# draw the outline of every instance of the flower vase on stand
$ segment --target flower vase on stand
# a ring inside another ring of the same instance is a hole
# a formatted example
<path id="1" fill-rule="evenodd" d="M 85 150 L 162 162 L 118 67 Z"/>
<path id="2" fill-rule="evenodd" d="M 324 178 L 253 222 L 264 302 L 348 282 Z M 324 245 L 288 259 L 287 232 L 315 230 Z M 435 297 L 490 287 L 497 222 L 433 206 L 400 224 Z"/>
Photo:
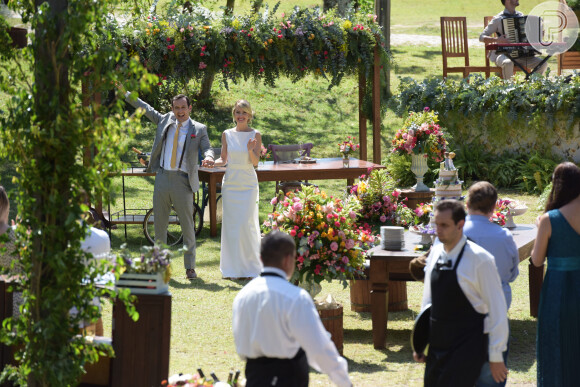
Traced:
<path id="1" fill-rule="evenodd" d="M 411 169 L 415 176 L 417 180 L 417 184 L 413 187 L 416 192 L 428 192 L 429 188 L 423 183 L 423 179 L 424 175 L 428 170 L 427 162 L 427 158 L 425 154 L 412 154 L 411 156 L 412 158 Z"/>
<path id="2" fill-rule="evenodd" d="M 343 155 L 342 164 L 344 169 L 345 168 L 349 168 L 350 160 L 348 155 Z"/>
<path id="3" fill-rule="evenodd" d="M 313 300 L 321 291 L 322 290 L 322 286 L 318 283 L 314 281 L 306 281 L 299 283 L 299 285 L 298 286 L 307 291 L 310 295 Z"/>

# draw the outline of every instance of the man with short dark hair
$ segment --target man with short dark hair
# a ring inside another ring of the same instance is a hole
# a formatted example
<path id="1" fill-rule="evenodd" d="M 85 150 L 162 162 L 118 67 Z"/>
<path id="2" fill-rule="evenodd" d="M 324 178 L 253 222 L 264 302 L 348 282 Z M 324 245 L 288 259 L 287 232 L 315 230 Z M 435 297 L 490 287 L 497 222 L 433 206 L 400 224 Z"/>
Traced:
<path id="1" fill-rule="evenodd" d="M 499 274 L 508 311 L 510 306 L 512 298 L 510 283 L 516 279 L 519 273 L 518 267 L 519 257 L 517 247 L 510 232 L 489 220 L 495 209 L 498 196 L 497 191 L 491 183 L 484 181 L 473 184 L 468 190 L 467 207 L 468 213 L 463 231 L 466 236 L 492 254 Z M 504 386 L 506 382 L 496 383 L 493 379 L 487 361 L 483 366 L 481 374 L 476 384 L 477 387 Z M 503 353 L 503 358 L 507 365 L 508 350 Z"/>
<path id="2" fill-rule="evenodd" d="M 481 369 L 489 354 L 490 367 L 494 380 L 498 382 L 505 380 L 508 372 L 502 358 L 502 352 L 506 350 L 508 334 L 507 309 L 499 278 L 492 255 L 476 244 L 467 240 L 463 232 L 466 214 L 461 202 L 454 200 L 441 200 L 435 207 L 434 215 L 438 238 L 443 243 L 433 246 L 429 255 L 426 271 L 422 310 L 431 305 L 430 316 L 429 349 L 427 357 L 422 353 L 414 353 L 415 361 L 426 362 L 424 381 L 425 386 L 459 386 L 472 387 L 480 374 Z"/>
<path id="3" fill-rule="evenodd" d="M 486 27 L 479 37 L 479 41 L 486 44 L 501 43 L 510 43 L 510 40 L 505 36 L 505 32 L 501 21 L 505 18 L 525 16 L 520 12 L 515 10 L 519 4 L 519 0 L 500 0 L 505 7 L 504 11 L 495 16 Z M 497 53 L 494 49 L 489 52 L 489 59 L 502 69 L 502 79 L 509 79 L 513 76 L 514 70 L 514 63 L 509 57 L 507 53 Z M 518 63 L 529 70 L 533 69 L 543 60 L 538 57 L 532 56 L 518 59 Z M 547 61 L 538 69 L 538 73 L 543 74 L 547 68 Z"/>
<path id="4" fill-rule="evenodd" d="M 326 373 L 337 386 L 352 386 L 348 373 L 347 362 L 340 355 L 321 322 L 311 297 L 306 291 L 288 282 L 294 271 L 296 252 L 294 240 L 289 235 L 279 231 L 272 231 L 261 240 L 261 259 L 264 265 L 262 274 L 248 283 L 235 298 L 233 306 L 233 330 L 237 354 L 247 362 L 246 369 L 247 387 L 275 386 L 280 387 L 297 387 L 308 386 L 309 376 L 309 365 L 318 371 Z"/>
<path id="5" fill-rule="evenodd" d="M 184 263 L 187 279 L 194 279 L 198 277 L 195 271 L 196 244 L 193 214 L 193 194 L 199 190 L 198 166 L 198 153 L 201 148 L 205 158 L 202 162 L 202 166 L 212 167 L 214 163 L 214 157 L 207 132 L 206 126 L 191 119 L 190 115 L 192 108 L 189 98 L 182 94 L 176 95 L 172 100 L 171 112 L 162 114 L 140 99 L 134 99 L 128 91 L 125 95 L 126 101 L 134 107 L 143 109 L 147 118 L 157 125 L 156 133 L 147 172 L 155 172 L 156 176 L 154 185 L 153 204 L 155 219 L 154 225 L 156 241 L 166 244 L 170 210 L 174 207 L 180 222 L 184 240 L 184 244 L 187 248 L 184 254 Z M 123 85 L 118 85 L 120 89 L 124 91 Z"/>

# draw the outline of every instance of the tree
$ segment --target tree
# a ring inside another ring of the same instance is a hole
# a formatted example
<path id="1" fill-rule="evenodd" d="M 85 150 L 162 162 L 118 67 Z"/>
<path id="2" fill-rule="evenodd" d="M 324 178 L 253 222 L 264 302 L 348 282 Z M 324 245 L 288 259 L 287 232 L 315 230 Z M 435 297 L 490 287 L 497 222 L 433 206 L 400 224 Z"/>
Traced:
<path id="1" fill-rule="evenodd" d="M 5 369 L 1 375 L 31 386 L 63 386 L 76 384 L 86 362 L 95 361 L 99 355 L 112 352 L 110 348 L 87 345 L 78 328 L 80 321 L 97 319 L 100 311 L 89 304 L 93 297 L 106 294 L 114 296 L 114 292 L 97 288 L 92 284 L 97 276 L 110 269 L 91 260 L 80 248 L 80 241 L 86 233 L 87 226 L 79 220 L 87 209 L 82 200 L 83 191 L 98 195 L 107 191 L 110 173 L 120 169 L 119 155 L 123 144 L 121 140 L 136 121 L 122 114 L 122 101 L 106 105 L 93 104 L 88 108 L 81 107 L 81 81 L 90 84 L 94 93 L 109 89 L 117 74 L 108 67 L 111 60 L 119 59 L 121 54 L 114 46 L 96 48 L 96 36 L 109 33 L 104 27 L 105 16 L 116 1 L 68 0 L 28 0 L 8 3 L 13 7 L 19 6 L 25 23 L 29 21 L 34 30 L 31 45 L 20 53 L 8 48 L 5 32 L 0 35 L 0 62 L 10 70 L 7 77 L 0 77 L 1 90 L 11 95 L 4 113 L 0 115 L 0 156 L 7 157 L 17 165 L 18 212 L 23 222 L 18 228 L 20 260 L 23 270 L 21 281 L 24 302 L 20 318 L 5 321 L 2 332 L 2 342 L 21 348 L 15 353 L 20 366 Z M 132 73 L 146 88 L 152 79 L 143 76 L 142 68 L 136 60 L 127 60 Z M 85 148 L 93 152 L 92 163 L 87 167 L 82 164 Z M 78 315 L 69 314 L 72 307 L 77 307 Z M 32 70 L 33 83 L 29 81 L 28 67 Z M 124 291 L 121 295 L 125 300 L 129 295 Z"/>

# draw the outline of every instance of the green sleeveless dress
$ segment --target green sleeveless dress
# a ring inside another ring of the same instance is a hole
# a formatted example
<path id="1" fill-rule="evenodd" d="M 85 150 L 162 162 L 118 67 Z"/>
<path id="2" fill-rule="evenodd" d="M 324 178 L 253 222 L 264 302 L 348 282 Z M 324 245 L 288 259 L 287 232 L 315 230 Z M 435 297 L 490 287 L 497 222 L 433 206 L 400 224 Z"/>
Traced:
<path id="1" fill-rule="evenodd" d="M 578 365 L 580 361 L 580 235 L 571 226 L 558 209 L 548 212 L 552 230 L 547 249 L 547 271 L 542 288 L 540 301 L 537 330 L 536 350 L 537 358 L 537 386 L 556 386 L 560 387 L 571 386 L 578 386 Z"/>

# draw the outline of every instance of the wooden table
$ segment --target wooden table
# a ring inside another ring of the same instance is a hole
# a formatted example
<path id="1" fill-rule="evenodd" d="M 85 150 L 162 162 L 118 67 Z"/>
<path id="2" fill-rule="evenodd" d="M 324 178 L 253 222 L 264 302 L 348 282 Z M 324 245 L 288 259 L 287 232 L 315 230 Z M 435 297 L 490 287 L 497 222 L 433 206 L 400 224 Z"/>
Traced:
<path id="1" fill-rule="evenodd" d="M 420 251 L 414 251 L 414 246 L 419 243 L 421 236 L 410 232 L 405 232 L 405 248 L 401 251 L 392 251 L 384 250 L 379 246 L 370 250 L 370 265 L 369 278 L 371 282 L 371 299 L 372 331 L 374 348 L 379 349 L 385 348 L 387 334 L 388 310 L 389 273 L 409 275 L 409 262 L 424 253 Z M 518 249 L 520 262 L 525 260 L 530 256 L 536 236 L 537 230 L 535 225 L 519 225 L 511 231 Z M 530 261 L 529 282 L 530 304 L 530 315 L 536 316 L 543 279 L 544 267 L 536 268 Z"/>
<path id="2" fill-rule="evenodd" d="M 343 167 L 341 158 L 324 158 L 322 159 L 317 159 L 317 163 L 309 164 L 287 163 L 281 163 L 275 164 L 271 161 L 264 164 L 260 164 L 256 170 L 258 181 L 320 180 L 341 179 L 347 179 L 347 184 L 352 184 L 355 178 L 367 173 L 369 168 L 384 168 L 384 166 L 363 160 L 354 159 L 350 158 L 350 165 L 347 169 Z M 199 177 L 200 181 L 208 183 L 209 189 L 210 231 L 210 236 L 214 237 L 217 236 L 216 206 L 216 185 L 221 182 L 225 172 L 225 167 L 219 167 L 211 168 L 199 167 Z"/>

